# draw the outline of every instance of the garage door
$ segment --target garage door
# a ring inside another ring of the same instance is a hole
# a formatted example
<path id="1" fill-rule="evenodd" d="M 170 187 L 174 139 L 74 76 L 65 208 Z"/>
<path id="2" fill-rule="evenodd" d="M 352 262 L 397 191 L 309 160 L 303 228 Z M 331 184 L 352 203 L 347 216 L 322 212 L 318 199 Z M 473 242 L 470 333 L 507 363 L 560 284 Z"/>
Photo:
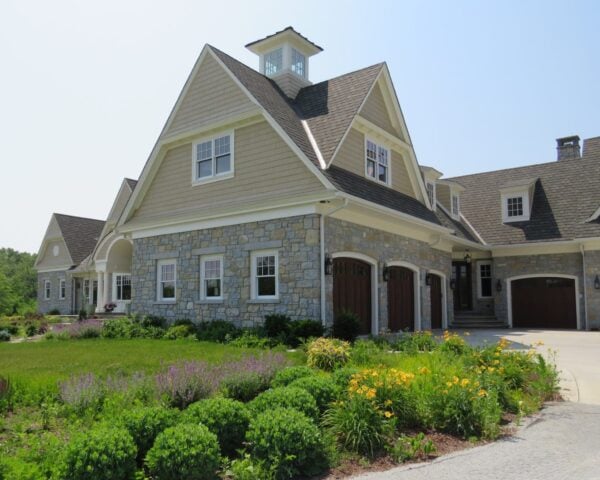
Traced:
<path id="1" fill-rule="evenodd" d="M 536 277 L 516 280 L 511 281 L 512 310 L 513 328 L 542 328 L 577 329 L 575 286 L 574 279 L 554 277 Z"/>
<path id="2" fill-rule="evenodd" d="M 371 333 L 371 266 L 367 263 L 357 259 L 351 258 L 335 258 L 333 261 L 333 297 L 334 315 L 335 317 L 344 312 L 351 312 L 358 316 L 361 325 L 360 334 L 367 334 Z"/>

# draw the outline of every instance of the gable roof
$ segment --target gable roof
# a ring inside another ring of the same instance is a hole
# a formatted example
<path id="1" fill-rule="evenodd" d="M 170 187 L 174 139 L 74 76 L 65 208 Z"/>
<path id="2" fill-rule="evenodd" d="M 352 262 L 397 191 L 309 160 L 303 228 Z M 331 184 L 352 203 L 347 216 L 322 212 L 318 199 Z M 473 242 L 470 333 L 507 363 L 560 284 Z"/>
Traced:
<path id="1" fill-rule="evenodd" d="M 68 249 L 74 264 L 79 264 L 92 252 L 101 234 L 105 221 L 87 218 L 55 213 L 54 216 L 60 228 L 63 238 Z"/>
<path id="2" fill-rule="evenodd" d="M 245 45 L 246 49 L 254 45 L 269 39 L 286 32 L 291 32 L 297 35 L 302 39 L 312 45 L 315 49 L 319 51 L 323 51 L 323 48 L 313 42 L 306 37 L 295 30 L 291 25 L 285 28 L 272 34 L 257 40 L 251 42 Z"/>
<path id="3" fill-rule="evenodd" d="M 600 223 L 598 219 L 590 221 L 590 217 L 600 204 L 600 152 L 596 154 L 590 154 L 578 159 L 565 160 L 458 177 L 451 179 L 465 186 L 465 190 L 461 195 L 461 211 L 481 236 L 486 243 L 503 245 L 567 240 L 600 236 Z M 530 221 L 503 223 L 502 216 L 500 190 L 501 186 L 521 183 L 523 179 L 536 179 Z"/>

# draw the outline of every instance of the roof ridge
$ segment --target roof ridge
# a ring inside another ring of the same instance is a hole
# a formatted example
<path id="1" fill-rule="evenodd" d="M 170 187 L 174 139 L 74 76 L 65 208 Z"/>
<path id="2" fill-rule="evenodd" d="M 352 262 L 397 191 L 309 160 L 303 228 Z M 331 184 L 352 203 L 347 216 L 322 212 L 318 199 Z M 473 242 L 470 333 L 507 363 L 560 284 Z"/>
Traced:
<path id="1" fill-rule="evenodd" d="M 77 216 L 73 215 L 54 212 L 53 215 L 58 216 L 67 217 L 85 220 L 89 220 L 93 221 L 100 222 L 104 223 L 105 221 L 106 220 L 102 220 L 88 217 Z"/>
<path id="2" fill-rule="evenodd" d="M 381 67 L 385 66 L 386 62 L 378 62 L 380 63 L 373 64 L 366 67 L 361 68 L 353 70 L 319 82 L 303 87 L 299 90 L 298 94 L 304 90 L 321 85 L 325 83 L 340 79 L 344 77 L 348 76 L 377 67 Z"/>

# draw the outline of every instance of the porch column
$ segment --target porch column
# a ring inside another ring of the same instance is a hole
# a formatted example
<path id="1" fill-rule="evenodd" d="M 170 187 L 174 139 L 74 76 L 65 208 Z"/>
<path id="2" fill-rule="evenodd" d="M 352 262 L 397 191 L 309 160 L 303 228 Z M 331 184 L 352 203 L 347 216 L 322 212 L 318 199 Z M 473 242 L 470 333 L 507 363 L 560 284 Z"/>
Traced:
<path id="1" fill-rule="evenodd" d="M 109 272 L 105 271 L 106 272 L 103 272 L 104 277 L 103 286 L 104 287 L 103 302 L 102 306 L 104 307 L 104 305 L 110 303 L 111 300 L 110 295 L 110 289 Z"/>
<path id="2" fill-rule="evenodd" d="M 88 298 L 88 305 L 86 305 L 86 307 L 87 309 L 89 304 L 93 304 L 93 278 L 92 276 L 89 280 L 88 290 L 87 294 Z"/>
<path id="3" fill-rule="evenodd" d="M 103 272 L 98 272 L 97 277 L 97 301 L 96 312 L 103 312 L 104 300 L 104 293 Z"/>

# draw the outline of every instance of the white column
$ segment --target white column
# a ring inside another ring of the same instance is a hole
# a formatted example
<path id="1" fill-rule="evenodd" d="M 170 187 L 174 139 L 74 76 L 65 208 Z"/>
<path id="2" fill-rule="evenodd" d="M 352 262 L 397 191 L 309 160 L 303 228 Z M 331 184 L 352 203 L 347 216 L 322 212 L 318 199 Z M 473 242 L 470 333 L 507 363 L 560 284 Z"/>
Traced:
<path id="1" fill-rule="evenodd" d="M 103 306 L 104 308 L 104 305 L 110 303 L 111 299 L 110 288 L 109 272 L 104 271 L 106 272 L 103 272 L 104 278 L 104 296 L 103 294 L 104 299 L 102 307 Z"/>
<path id="2" fill-rule="evenodd" d="M 92 304 L 93 302 L 93 278 L 89 278 L 88 293 L 87 291 L 88 299 L 88 306 L 87 304 L 86 307 L 87 309 L 89 304 Z"/>
<path id="3" fill-rule="evenodd" d="M 98 272 L 97 277 L 97 301 L 96 312 L 103 312 L 104 300 L 104 293 L 103 276 L 103 272 Z"/>

